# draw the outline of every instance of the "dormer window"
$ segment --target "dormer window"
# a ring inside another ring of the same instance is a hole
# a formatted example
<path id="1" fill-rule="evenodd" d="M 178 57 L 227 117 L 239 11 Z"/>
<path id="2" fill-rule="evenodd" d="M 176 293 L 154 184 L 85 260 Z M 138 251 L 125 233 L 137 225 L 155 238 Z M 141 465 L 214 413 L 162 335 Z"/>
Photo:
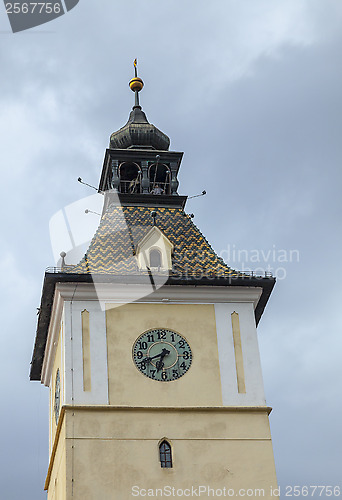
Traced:
<path id="1" fill-rule="evenodd" d="M 140 270 L 147 271 L 150 269 L 161 271 L 167 271 L 172 269 L 172 257 L 173 245 L 170 241 L 158 227 L 154 226 L 147 233 L 137 245 L 136 252 L 137 263 Z"/>

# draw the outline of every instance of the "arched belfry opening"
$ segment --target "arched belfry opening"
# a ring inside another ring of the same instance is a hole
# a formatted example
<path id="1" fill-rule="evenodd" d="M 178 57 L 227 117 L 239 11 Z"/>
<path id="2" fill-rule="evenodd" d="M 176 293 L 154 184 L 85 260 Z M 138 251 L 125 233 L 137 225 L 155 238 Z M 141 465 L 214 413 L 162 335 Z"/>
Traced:
<path id="1" fill-rule="evenodd" d="M 129 193 L 127 194 L 140 193 L 141 191 L 141 168 L 137 163 L 133 162 L 124 162 L 120 164 L 119 169 L 120 193 Z"/>
<path id="2" fill-rule="evenodd" d="M 161 468 L 171 468 L 173 467 L 172 456 L 172 451 L 170 443 L 165 439 L 160 443 L 159 448 L 159 453 Z"/>
<path id="3" fill-rule="evenodd" d="M 149 168 L 149 172 L 150 192 L 154 194 L 170 194 L 171 190 L 170 191 L 171 181 L 171 172 L 169 167 L 165 164 L 153 163 Z"/>

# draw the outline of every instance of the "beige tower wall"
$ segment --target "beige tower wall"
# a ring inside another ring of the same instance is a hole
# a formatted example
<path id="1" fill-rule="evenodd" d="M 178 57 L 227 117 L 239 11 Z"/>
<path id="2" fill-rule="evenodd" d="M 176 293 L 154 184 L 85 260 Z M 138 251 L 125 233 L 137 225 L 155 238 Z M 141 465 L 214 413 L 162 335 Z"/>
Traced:
<path id="1" fill-rule="evenodd" d="M 51 374 L 50 391 L 50 414 L 49 445 L 50 443 L 49 449 L 51 454 L 55 439 L 57 428 L 54 409 L 55 401 L 55 397 L 56 377 L 58 369 L 60 373 L 60 410 L 63 404 L 64 382 L 63 344 L 63 325 L 61 324 L 56 342 L 57 343 L 55 356 L 54 360 Z"/>
<path id="2" fill-rule="evenodd" d="M 73 329 L 66 326 L 64 335 L 59 335 L 50 383 L 51 399 L 51 458 L 46 484 L 49 500 L 99 499 L 104 500 L 124 500 L 142 496 L 137 493 L 149 490 L 154 494 L 157 489 L 168 487 L 184 491 L 201 486 L 218 490 L 234 492 L 234 496 L 253 496 L 242 491 L 258 490 L 254 496 L 275 499 L 270 490 L 276 488 L 276 477 L 268 417 L 269 410 L 256 396 L 254 405 L 236 404 L 239 394 L 229 403 L 232 392 L 222 390 L 224 380 L 234 379 L 231 391 L 238 391 L 233 341 L 223 361 L 222 337 L 230 335 L 231 311 L 208 303 L 186 304 L 136 303 L 115 307 L 108 305 L 106 311 L 101 311 L 83 300 L 73 306 Z M 183 335 L 191 346 L 193 358 L 189 371 L 179 379 L 171 382 L 160 382 L 149 379 L 136 368 L 132 358 L 132 346 L 142 332 L 159 327 L 171 329 Z M 84 369 L 81 314 L 85 309 L 89 311 L 90 343 L 100 338 L 102 347 L 91 359 L 91 377 L 95 377 L 98 366 L 102 370 L 101 376 L 108 390 L 107 403 L 85 403 L 71 406 L 63 395 L 63 389 L 76 373 L 81 375 L 81 389 L 90 402 L 95 385 L 85 392 L 82 373 Z M 248 354 L 246 339 L 250 344 L 256 334 L 253 318 L 253 306 L 247 303 L 242 305 L 231 304 L 232 311 L 240 307 L 242 353 L 248 360 L 254 357 L 255 349 Z M 61 398 L 64 404 L 59 421 L 55 426 L 53 413 L 55 373 L 61 367 Z M 173 454 L 173 469 L 161 469 L 158 446 L 163 437 L 171 442 Z M 247 378 L 246 390 L 248 394 L 253 372 L 248 372 L 249 366 L 245 363 Z M 72 337 L 74 358 L 71 358 L 70 336 Z M 64 362 L 65 356 L 73 360 L 69 365 Z M 202 491 L 201 498 L 213 497 Z M 231 359 L 230 368 L 223 368 Z"/>
<path id="3" fill-rule="evenodd" d="M 167 486 L 185 490 L 202 486 L 214 489 L 235 491 L 238 497 L 241 490 L 258 490 L 263 498 L 275 498 L 270 493 L 276 486 L 276 479 L 267 410 L 209 409 L 133 409 L 97 408 L 92 409 L 72 408 L 66 410 L 65 415 L 60 440 L 66 442 L 67 486 L 58 483 L 58 496 L 54 497 L 55 486 L 54 479 L 66 462 L 60 457 L 64 451 L 62 444 L 56 456 L 54 469 L 50 479 L 49 500 L 99 500 L 124 500 L 134 498 L 133 491 L 162 489 Z M 165 437 L 171 441 L 173 457 L 173 469 L 164 469 L 160 467 L 158 447 L 160 440 Z M 211 498 L 204 492 L 200 498 Z"/>
<path id="4" fill-rule="evenodd" d="M 153 381 L 149 380 L 138 372 L 132 360 L 132 346 L 137 337 L 150 328 L 160 327 L 174 329 L 186 337 L 193 351 L 193 364 L 189 371 L 180 379 L 170 384 L 174 388 L 167 390 L 179 396 L 190 394 L 188 390 L 197 377 L 201 378 L 201 401 L 193 404 L 218 404 L 240 406 L 266 406 L 265 401 L 254 313 L 259 294 L 258 290 L 236 288 L 227 290 L 214 287 L 204 290 L 200 287 L 181 290 L 171 287 L 152 295 L 150 303 L 136 302 L 120 306 L 115 295 L 125 294 L 123 290 L 107 290 L 107 313 L 104 303 L 99 303 L 93 288 L 80 287 L 72 302 L 65 300 L 59 294 L 60 315 L 64 317 L 63 352 L 63 403 L 69 405 L 139 404 L 134 399 L 152 386 L 157 393 L 163 390 Z M 55 350 L 58 340 L 58 327 L 50 330 L 48 341 L 49 350 L 43 365 L 43 383 L 51 387 L 51 377 L 54 373 L 53 359 L 57 358 Z M 233 331 L 232 316 L 238 318 L 239 331 Z M 140 385 L 141 391 L 131 392 L 135 382 Z M 88 316 L 87 329 L 81 314 Z M 69 289 L 60 291 L 69 299 Z M 237 351 L 238 339 L 242 348 Z M 86 347 L 83 339 L 89 340 Z M 180 405 L 193 403 L 184 401 Z M 155 397 L 159 404 L 162 399 Z M 55 318 L 53 325 L 59 323 Z M 90 383 L 85 386 L 85 379 Z"/>
<path id="5" fill-rule="evenodd" d="M 214 306 L 210 304 L 176 304 L 139 304 L 135 303 L 109 309 L 107 313 L 107 333 L 109 384 L 109 403 L 115 405 L 154 406 L 217 406 L 222 404 L 222 398 Z M 139 335 L 148 330 L 157 327 L 171 329 L 184 336 L 191 346 L 193 356 L 192 365 L 187 373 L 178 380 L 164 383 L 152 380 L 143 375 L 135 366 L 132 357 L 132 346 Z"/>
<path id="6" fill-rule="evenodd" d="M 48 500 L 64 500 L 72 497 L 67 494 L 67 483 L 70 488 L 70 478 L 67 474 L 67 459 L 66 448 L 68 444 L 68 440 L 66 438 L 66 422 L 63 417 L 63 410 L 61 421 L 59 422 L 57 434 L 52 451 L 52 459 L 50 460 L 50 464 L 48 472 L 47 481 L 45 487 L 48 491 Z"/>

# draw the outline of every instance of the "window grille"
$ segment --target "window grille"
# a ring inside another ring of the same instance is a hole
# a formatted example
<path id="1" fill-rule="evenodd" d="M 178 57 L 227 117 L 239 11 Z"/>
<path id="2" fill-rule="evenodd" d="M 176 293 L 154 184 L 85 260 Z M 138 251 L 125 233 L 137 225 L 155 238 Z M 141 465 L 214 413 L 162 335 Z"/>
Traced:
<path id="1" fill-rule="evenodd" d="M 171 445 L 165 440 L 163 440 L 159 447 L 160 457 L 161 468 L 172 468 L 172 456 Z"/>

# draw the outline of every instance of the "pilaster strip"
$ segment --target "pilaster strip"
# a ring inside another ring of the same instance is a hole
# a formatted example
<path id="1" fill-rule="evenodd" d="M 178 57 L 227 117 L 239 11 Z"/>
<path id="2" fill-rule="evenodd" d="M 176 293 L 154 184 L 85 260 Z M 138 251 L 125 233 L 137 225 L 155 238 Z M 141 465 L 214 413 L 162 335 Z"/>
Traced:
<path id="1" fill-rule="evenodd" d="M 86 309 L 81 312 L 82 324 L 82 342 L 83 364 L 83 391 L 87 392 L 91 391 L 91 367 L 90 344 L 90 332 L 89 313 Z"/>
<path id="2" fill-rule="evenodd" d="M 242 349 L 240 328 L 239 315 L 234 311 L 231 315 L 232 326 L 234 346 L 236 366 L 236 370 L 238 390 L 239 393 L 246 393 L 245 380 L 244 370 Z"/>

